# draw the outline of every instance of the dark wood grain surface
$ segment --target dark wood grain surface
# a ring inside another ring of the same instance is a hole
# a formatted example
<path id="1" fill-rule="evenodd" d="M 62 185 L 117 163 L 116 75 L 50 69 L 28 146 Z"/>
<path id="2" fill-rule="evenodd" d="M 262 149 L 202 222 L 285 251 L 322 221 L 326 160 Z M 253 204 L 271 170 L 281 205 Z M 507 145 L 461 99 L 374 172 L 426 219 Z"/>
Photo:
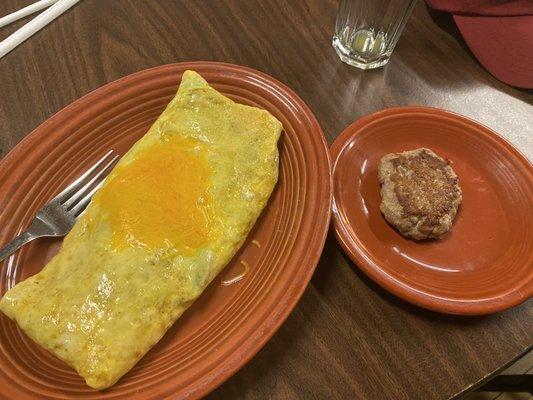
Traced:
<path id="1" fill-rule="evenodd" d="M 363 73 L 340 62 L 330 44 L 337 2 L 329 0 L 269 1 L 84 0 L 0 61 L 0 154 L 4 155 L 34 128 L 63 107 L 97 87 L 135 71 L 167 63 L 196 60 L 216 60 L 246 65 L 268 73 L 290 86 L 303 98 L 314 112 L 330 142 L 351 122 L 362 115 L 387 107 L 410 104 L 429 105 L 455 111 L 480 121 L 507 137 L 532 160 L 533 156 L 533 94 L 503 85 L 484 70 L 464 45 L 447 16 L 430 14 L 422 3 L 418 3 L 389 65 L 383 69 Z M 533 342 L 533 301 L 493 316 L 470 318 L 441 315 L 412 306 L 387 293 L 363 275 L 348 259 L 330 235 L 314 277 L 298 306 L 278 332 L 250 363 L 209 397 L 213 399 L 446 399 L 468 390 L 525 351 Z M 0 16 L 33 1 L 25 0 L 0 0 Z M 0 37 L 6 37 L 26 20 L 0 29 Z"/>

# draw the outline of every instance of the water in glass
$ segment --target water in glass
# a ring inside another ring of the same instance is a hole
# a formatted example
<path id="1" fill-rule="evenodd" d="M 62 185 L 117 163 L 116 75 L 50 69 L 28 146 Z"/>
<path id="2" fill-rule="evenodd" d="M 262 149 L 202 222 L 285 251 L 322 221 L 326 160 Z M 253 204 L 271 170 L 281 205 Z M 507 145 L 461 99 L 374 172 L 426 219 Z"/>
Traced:
<path id="1" fill-rule="evenodd" d="M 364 69 L 371 69 L 385 65 L 389 59 L 413 8 L 416 0 L 342 0 L 339 7 L 333 40 L 333 45 L 341 60 L 348 64 Z"/>

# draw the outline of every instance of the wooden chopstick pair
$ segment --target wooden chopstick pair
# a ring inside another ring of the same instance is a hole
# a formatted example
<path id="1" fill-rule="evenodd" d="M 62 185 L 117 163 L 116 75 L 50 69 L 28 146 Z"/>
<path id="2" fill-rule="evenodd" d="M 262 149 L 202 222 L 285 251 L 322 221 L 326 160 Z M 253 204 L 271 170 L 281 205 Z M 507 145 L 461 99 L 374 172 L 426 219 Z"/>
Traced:
<path id="1" fill-rule="evenodd" d="M 40 0 L 35 3 L 23 8 L 4 17 L 0 18 L 0 27 L 7 25 L 19 19 L 48 7 L 49 8 L 30 21 L 5 39 L 0 42 L 0 58 L 1 58 L 56 18 L 77 3 L 80 0 Z"/>

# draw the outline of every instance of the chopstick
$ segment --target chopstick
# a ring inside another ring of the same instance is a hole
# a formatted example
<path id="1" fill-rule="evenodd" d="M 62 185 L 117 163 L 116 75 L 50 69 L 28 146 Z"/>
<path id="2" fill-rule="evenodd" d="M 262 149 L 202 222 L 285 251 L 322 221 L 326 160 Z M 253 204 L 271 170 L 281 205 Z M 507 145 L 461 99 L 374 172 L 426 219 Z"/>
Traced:
<path id="1" fill-rule="evenodd" d="M 49 23 L 59 16 L 78 2 L 80 0 L 58 0 L 57 2 L 26 24 L 2 41 L 0 43 L 0 58 L 12 50 L 21 43 L 30 37 Z"/>
<path id="2" fill-rule="evenodd" d="M 33 4 L 27 6 L 17 11 L 0 18 L 0 27 L 6 26 L 11 23 L 28 15 L 32 14 L 57 2 L 57 0 L 40 0 Z"/>

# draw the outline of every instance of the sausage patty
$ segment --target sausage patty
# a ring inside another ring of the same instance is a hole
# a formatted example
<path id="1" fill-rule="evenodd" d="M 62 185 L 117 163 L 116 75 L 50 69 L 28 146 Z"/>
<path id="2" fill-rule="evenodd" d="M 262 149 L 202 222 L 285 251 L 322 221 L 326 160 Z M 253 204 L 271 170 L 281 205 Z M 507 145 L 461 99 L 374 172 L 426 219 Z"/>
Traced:
<path id="1" fill-rule="evenodd" d="M 403 236 L 414 239 L 421 240 L 429 238 L 438 238 L 450 230 L 462 198 L 457 176 L 450 165 L 449 161 L 438 156 L 431 149 L 422 148 L 405 152 L 388 154 L 381 159 L 378 169 L 378 175 L 381 186 L 381 200 L 380 209 L 388 223 L 397 229 Z"/>

